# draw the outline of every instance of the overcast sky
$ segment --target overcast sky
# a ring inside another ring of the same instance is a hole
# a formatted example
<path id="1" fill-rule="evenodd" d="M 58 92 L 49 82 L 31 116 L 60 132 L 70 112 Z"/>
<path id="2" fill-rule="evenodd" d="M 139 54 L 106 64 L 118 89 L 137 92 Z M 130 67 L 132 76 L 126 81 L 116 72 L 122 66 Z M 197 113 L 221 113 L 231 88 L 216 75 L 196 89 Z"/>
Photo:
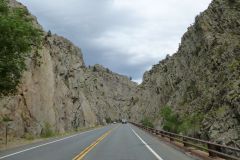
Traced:
<path id="1" fill-rule="evenodd" d="M 46 31 L 51 30 L 51 31 L 67 38 L 82 49 L 84 58 L 86 65 L 100 64 L 114 71 L 128 76 L 132 76 L 134 80 L 140 82 L 145 71 L 151 68 L 152 65 L 158 63 L 161 59 L 165 58 L 167 54 L 171 55 L 176 52 L 182 35 L 186 32 L 188 26 L 193 24 L 195 16 L 206 9 L 211 0 L 17 0 L 28 7 L 31 13 L 35 15 L 40 23 Z"/>

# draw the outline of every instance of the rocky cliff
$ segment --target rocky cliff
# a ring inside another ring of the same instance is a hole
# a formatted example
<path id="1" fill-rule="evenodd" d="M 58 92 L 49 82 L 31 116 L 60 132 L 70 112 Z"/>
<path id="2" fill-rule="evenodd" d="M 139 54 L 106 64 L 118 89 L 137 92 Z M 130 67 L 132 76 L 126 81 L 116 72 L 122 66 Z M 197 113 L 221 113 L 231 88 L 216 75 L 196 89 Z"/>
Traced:
<path id="1" fill-rule="evenodd" d="M 34 52 L 30 57 L 26 59 L 27 69 L 23 74 L 21 82 L 18 87 L 18 92 L 13 95 L 0 98 L 0 119 L 7 118 L 14 121 L 9 122 L 10 135 L 21 137 L 26 134 L 37 135 L 41 134 L 50 127 L 52 131 L 61 133 L 86 126 L 93 126 L 106 123 L 106 119 L 112 118 L 112 120 L 121 118 L 126 115 L 122 114 L 126 108 L 127 103 L 130 99 L 130 95 L 134 93 L 137 84 L 129 80 L 129 78 L 112 72 L 108 69 L 98 65 L 90 67 L 85 67 L 84 61 L 82 55 L 81 50 L 65 38 L 45 32 L 42 44 L 37 56 Z M 0 123 L 0 140 L 4 140 L 3 136 L 5 131 L 4 127 L 5 123 Z M 11 0 L 9 4 L 12 7 L 24 7 L 18 2 Z M 35 27 L 42 28 L 33 16 Z"/>
<path id="2" fill-rule="evenodd" d="M 240 147 L 240 0 L 213 0 L 207 10 L 196 17 L 194 25 L 189 27 L 187 32 L 184 35 L 178 51 L 172 56 L 168 56 L 158 64 L 154 65 L 152 69 L 144 74 L 144 79 L 142 84 L 138 86 L 136 94 L 133 98 L 131 105 L 132 120 L 141 121 L 145 116 L 153 121 L 156 127 L 161 128 L 162 124 L 162 119 L 160 115 L 161 108 L 165 106 L 170 106 L 179 116 L 196 114 L 203 115 L 198 133 L 202 138 L 237 147 Z"/>

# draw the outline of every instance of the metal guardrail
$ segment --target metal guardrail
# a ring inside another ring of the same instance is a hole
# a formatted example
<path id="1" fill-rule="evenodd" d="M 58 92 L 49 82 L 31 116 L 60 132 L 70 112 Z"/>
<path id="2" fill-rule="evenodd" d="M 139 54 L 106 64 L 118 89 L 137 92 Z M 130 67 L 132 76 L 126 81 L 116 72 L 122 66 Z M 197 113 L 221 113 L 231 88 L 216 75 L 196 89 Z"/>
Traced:
<path id="1" fill-rule="evenodd" d="M 141 125 L 133 122 L 129 122 L 132 124 L 138 127 L 146 130 L 154 134 L 169 138 L 170 141 L 175 141 L 183 143 L 184 147 L 193 147 L 201 150 L 206 151 L 209 153 L 209 157 L 218 157 L 223 158 L 229 160 L 240 160 L 240 156 L 239 158 L 240 153 L 240 149 L 235 148 L 223 145 L 218 144 L 211 142 L 186 136 L 181 135 L 170 132 L 159 130 Z"/>

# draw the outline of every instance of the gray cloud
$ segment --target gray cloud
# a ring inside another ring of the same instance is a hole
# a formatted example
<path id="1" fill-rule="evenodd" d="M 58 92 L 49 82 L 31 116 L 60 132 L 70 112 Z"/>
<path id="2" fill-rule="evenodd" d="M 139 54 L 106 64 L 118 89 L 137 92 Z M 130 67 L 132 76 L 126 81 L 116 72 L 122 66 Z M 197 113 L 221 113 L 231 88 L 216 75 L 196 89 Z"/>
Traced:
<path id="1" fill-rule="evenodd" d="M 190 24 L 194 22 L 194 17 L 201 11 L 206 9 L 211 0 L 203 0 L 199 1 L 187 0 L 170 0 L 166 1 L 160 0 L 66 0 L 36 0 L 32 1 L 26 0 L 18 0 L 29 8 L 31 12 L 35 15 L 46 30 L 50 30 L 69 39 L 82 49 L 86 64 L 91 65 L 98 63 L 107 67 L 116 72 L 131 76 L 137 81 L 141 81 L 142 76 L 144 71 L 150 68 L 150 66 L 156 63 L 168 54 L 172 54 L 176 51 L 182 35 Z"/>

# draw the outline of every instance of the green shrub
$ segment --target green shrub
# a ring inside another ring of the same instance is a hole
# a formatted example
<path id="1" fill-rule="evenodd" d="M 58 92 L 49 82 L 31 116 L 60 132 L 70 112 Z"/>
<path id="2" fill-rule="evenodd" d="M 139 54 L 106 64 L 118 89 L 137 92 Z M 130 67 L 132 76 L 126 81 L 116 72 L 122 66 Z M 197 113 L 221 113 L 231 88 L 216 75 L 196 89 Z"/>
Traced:
<path id="1" fill-rule="evenodd" d="M 45 122 L 41 135 L 42 137 L 46 138 L 53 137 L 55 134 L 53 130 L 52 129 L 51 125 L 47 122 Z"/>
<path id="2" fill-rule="evenodd" d="M 203 119 L 203 115 L 201 114 L 195 114 L 182 116 L 180 117 L 176 112 L 175 114 L 169 106 L 166 106 L 161 109 L 160 115 L 162 116 L 163 120 L 163 128 L 164 130 L 176 133 L 182 133 L 186 135 L 190 135 L 195 136 L 198 131 L 200 130 L 200 126 L 201 122 Z"/>
<path id="3" fill-rule="evenodd" d="M 154 128 L 154 126 L 152 122 L 149 118 L 145 117 L 145 118 L 141 120 L 141 124 L 146 127 Z"/>
<path id="4" fill-rule="evenodd" d="M 235 60 L 229 65 L 229 69 L 233 72 L 233 71 L 237 71 L 238 68 L 240 68 L 240 60 Z"/>
<path id="5" fill-rule="evenodd" d="M 97 70 L 96 66 L 93 66 L 93 72 L 96 72 Z"/>
<path id="6" fill-rule="evenodd" d="M 2 118 L 2 122 L 8 122 L 13 121 L 10 117 L 6 116 L 5 116 L 3 117 Z"/>
<path id="7" fill-rule="evenodd" d="M 28 55 L 28 54 L 33 48 L 37 49 L 41 42 L 42 32 L 34 27 L 32 22 L 32 18 L 29 17 L 29 14 L 25 8 L 18 8 L 10 9 L 7 5 L 7 0 L 0 0 L 0 94 L 5 94 L 10 93 L 15 91 L 18 84 L 20 80 L 22 73 L 26 68 L 25 59 Z"/>
<path id="8" fill-rule="evenodd" d="M 112 121 L 110 117 L 106 117 L 108 118 L 105 118 L 107 124 L 108 123 L 112 123 Z"/>
<path id="9" fill-rule="evenodd" d="M 34 140 L 35 139 L 34 135 L 29 133 L 25 133 L 24 136 L 25 139 L 28 140 Z"/>
<path id="10" fill-rule="evenodd" d="M 229 107 L 223 106 L 219 107 L 216 111 L 217 118 L 218 117 L 224 117 L 225 113 L 226 115 L 227 109 Z"/>
<path id="11" fill-rule="evenodd" d="M 191 114 L 193 115 L 188 115 L 184 117 L 181 118 L 181 123 L 178 128 L 178 132 L 180 132 L 186 135 L 188 135 L 195 136 L 200 129 L 201 123 L 203 119 L 203 115 L 201 114 Z"/>
<path id="12" fill-rule="evenodd" d="M 178 127 L 180 124 L 181 123 L 179 119 L 177 114 L 173 113 L 172 109 L 168 106 L 166 106 L 162 108 L 160 112 L 161 117 L 162 115 L 163 121 L 163 129 L 167 131 L 174 132 L 176 133 L 178 131 Z"/>

